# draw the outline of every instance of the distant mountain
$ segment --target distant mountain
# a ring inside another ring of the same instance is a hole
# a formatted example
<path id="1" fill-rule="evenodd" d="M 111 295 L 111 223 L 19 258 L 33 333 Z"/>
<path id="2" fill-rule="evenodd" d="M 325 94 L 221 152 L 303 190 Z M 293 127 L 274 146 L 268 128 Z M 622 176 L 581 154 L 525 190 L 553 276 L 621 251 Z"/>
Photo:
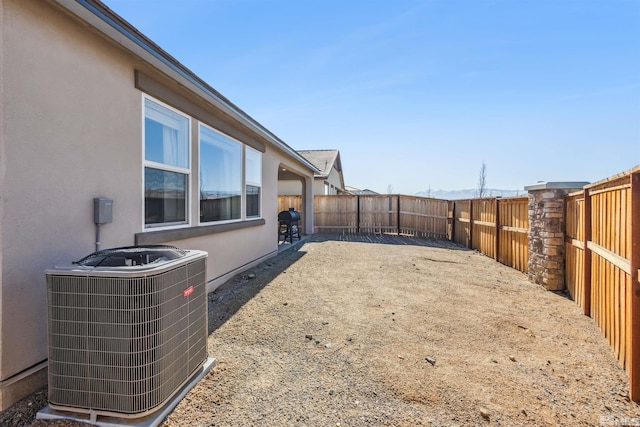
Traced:
<path id="1" fill-rule="evenodd" d="M 477 189 L 464 189 L 462 190 L 432 190 L 422 191 L 415 194 L 417 196 L 424 197 L 428 197 L 447 200 L 455 200 L 477 198 Z M 512 197 L 527 194 L 523 191 L 492 189 L 486 189 L 486 197 Z"/>

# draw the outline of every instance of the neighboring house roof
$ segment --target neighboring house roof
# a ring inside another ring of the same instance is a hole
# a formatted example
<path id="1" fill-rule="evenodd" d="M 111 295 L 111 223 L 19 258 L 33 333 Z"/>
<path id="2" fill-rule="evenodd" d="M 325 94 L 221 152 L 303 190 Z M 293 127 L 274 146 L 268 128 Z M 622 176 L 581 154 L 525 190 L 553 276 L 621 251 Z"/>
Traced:
<path id="1" fill-rule="evenodd" d="M 345 190 L 350 193 L 354 195 L 378 195 L 380 194 L 376 192 L 368 189 L 365 189 L 361 190 L 354 187 L 349 186 L 345 186 Z"/>
<path id="2" fill-rule="evenodd" d="M 283 141 L 246 113 L 239 108 L 190 70 L 174 58 L 121 17 L 98 0 L 48 0 L 58 5 L 71 14 L 138 57 L 156 68 L 197 95 L 203 98 L 218 109 L 267 141 L 278 149 L 284 152 L 316 173 L 318 169 Z"/>
<path id="3" fill-rule="evenodd" d="M 327 178 L 331 172 L 331 171 L 335 164 L 335 167 L 338 172 L 342 173 L 342 169 L 339 150 L 331 149 L 327 149 L 325 150 L 298 150 L 297 152 L 304 157 L 316 167 L 320 171 L 315 176 L 319 178 Z"/>

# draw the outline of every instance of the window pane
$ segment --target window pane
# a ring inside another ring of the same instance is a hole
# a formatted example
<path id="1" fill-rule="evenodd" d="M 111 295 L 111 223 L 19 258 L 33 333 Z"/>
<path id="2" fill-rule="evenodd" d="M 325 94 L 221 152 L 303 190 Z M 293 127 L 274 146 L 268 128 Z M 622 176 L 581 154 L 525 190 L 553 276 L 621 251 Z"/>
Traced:
<path id="1" fill-rule="evenodd" d="M 260 217 L 260 187 L 248 185 L 246 187 L 246 217 Z"/>
<path id="2" fill-rule="evenodd" d="M 246 217 L 260 217 L 261 213 L 261 209 L 260 204 L 261 200 L 260 196 L 262 177 L 262 153 L 246 146 L 245 159 L 245 173 L 246 185 L 245 189 L 246 193 Z"/>
<path id="3" fill-rule="evenodd" d="M 150 168 L 145 168 L 145 224 L 149 225 L 165 223 L 182 223 L 186 222 L 186 199 L 187 175 L 183 174 Z"/>
<path id="4" fill-rule="evenodd" d="M 241 218 L 242 173 L 242 145 L 228 137 L 203 126 L 200 126 L 200 222 L 235 220 Z"/>
<path id="5" fill-rule="evenodd" d="M 189 122 L 188 118 L 177 113 L 148 99 L 145 99 L 145 160 L 165 164 L 171 166 L 187 169 L 189 166 L 189 131 L 188 133 Z"/>
<path id="6" fill-rule="evenodd" d="M 260 152 L 247 147 L 246 150 L 246 182 L 253 185 L 261 186 L 262 176 L 262 155 Z"/>

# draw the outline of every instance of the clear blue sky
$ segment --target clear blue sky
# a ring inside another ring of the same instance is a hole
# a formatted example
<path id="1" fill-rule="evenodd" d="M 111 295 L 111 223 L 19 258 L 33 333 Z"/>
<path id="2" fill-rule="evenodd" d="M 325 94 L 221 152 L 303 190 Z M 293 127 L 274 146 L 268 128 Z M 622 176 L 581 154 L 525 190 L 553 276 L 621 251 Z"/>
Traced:
<path id="1" fill-rule="evenodd" d="M 385 193 L 390 185 L 396 193 L 413 194 L 423 190 L 477 188 L 480 166 L 486 164 L 488 188 L 518 190 L 537 181 L 597 181 L 640 164 L 640 0 L 321 0 L 108 0 L 104 3 L 295 149 L 340 149 L 346 184 Z"/>

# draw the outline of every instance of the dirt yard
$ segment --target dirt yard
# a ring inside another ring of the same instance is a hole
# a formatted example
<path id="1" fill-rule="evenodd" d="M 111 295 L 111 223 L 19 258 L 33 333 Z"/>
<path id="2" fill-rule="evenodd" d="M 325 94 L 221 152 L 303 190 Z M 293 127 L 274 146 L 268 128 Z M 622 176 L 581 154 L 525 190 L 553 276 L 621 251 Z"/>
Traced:
<path id="1" fill-rule="evenodd" d="M 484 256 L 447 242 L 385 236 L 314 237 L 232 280 L 209 295 L 210 324 L 209 355 L 217 359 L 217 367 L 191 391 L 168 418 L 163 426 L 428 426 L 479 425 L 584 426 L 615 425 L 621 422 L 640 424 L 640 406 L 628 401 L 628 379 L 593 320 L 582 315 L 577 305 L 563 295 L 548 292 L 526 280 L 525 276 Z M 31 411 L 42 405 L 42 395 L 16 405 Z M 24 418 L 30 426 L 63 425 Z"/>

